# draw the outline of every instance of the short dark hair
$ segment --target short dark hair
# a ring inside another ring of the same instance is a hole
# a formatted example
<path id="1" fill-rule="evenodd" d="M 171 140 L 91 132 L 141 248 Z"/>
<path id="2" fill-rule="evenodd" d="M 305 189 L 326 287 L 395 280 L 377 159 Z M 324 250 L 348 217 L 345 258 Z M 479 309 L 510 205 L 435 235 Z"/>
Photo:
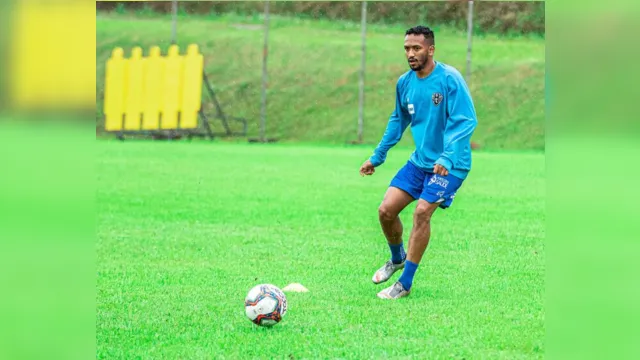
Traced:
<path id="1" fill-rule="evenodd" d="M 433 31 L 428 27 L 422 26 L 423 25 L 419 25 L 406 30 L 405 35 L 423 35 L 427 41 L 430 45 L 435 45 L 435 36 Z"/>

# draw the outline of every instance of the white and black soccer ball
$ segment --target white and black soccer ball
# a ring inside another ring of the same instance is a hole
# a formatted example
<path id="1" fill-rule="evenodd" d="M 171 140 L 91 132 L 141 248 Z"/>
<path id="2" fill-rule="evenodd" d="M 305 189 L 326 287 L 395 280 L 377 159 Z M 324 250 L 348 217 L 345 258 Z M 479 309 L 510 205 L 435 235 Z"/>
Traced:
<path id="1" fill-rule="evenodd" d="M 285 294 L 276 286 L 271 284 L 260 284 L 252 288 L 247 295 L 245 299 L 245 312 L 247 317 L 254 323 L 260 326 L 273 326 L 281 321 L 287 311 L 287 302 Z"/>

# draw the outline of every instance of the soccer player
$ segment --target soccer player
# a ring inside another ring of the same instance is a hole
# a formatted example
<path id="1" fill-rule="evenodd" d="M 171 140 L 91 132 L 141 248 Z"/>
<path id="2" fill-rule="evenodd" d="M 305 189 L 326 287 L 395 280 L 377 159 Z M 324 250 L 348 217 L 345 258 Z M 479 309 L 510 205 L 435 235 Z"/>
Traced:
<path id="1" fill-rule="evenodd" d="M 377 167 L 383 164 L 389 151 L 401 138 L 407 126 L 411 125 L 411 130 L 416 147 L 409 160 L 392 179 L 379 208 L 379 220 L 392 256 L 373 276 L 372 281 L 376 284 L 386 282 L 397 270 L 404 269 L 397 282 L 376 294 L 382 299 L 396 299 L 409 295 L 415 274 L 429 242 L 431 231 L 430 219 L 438 207 L 445 209 L 451 205 L 455 195 L 471 169 L 471 150 L 470 139 L 477 125 L 475 109 L 468 87 L 459 71 L 451 66 L 434 60 L 435 40 L 433 31 L 429 27 L 417 26 L 405 31 L 404 47 L 410 70 L 399 77 L 396 86 L 395 109 L 391 115 L 383 137 L 370 158 L 364 162 L 360 169 L 361 176 L 372 175 Z M 414 212 L 413 223 L 406 253 L 403 244 L 403 225 L 399 217 L 400 212 L 417 199 L 417 205 Z"/>

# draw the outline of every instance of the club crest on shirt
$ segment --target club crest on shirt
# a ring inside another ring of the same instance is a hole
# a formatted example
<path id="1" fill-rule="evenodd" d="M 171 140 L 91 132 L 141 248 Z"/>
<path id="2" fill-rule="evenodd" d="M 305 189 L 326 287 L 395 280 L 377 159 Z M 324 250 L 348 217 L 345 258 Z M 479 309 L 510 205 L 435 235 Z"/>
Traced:
<path id="1" fill-rule="evenodd" d="M 432 94 L 432 100 L 435 106 L 441 103 L 443 99 L 443 95 L 440 93 L 436 93 L 438 92 Z"/>

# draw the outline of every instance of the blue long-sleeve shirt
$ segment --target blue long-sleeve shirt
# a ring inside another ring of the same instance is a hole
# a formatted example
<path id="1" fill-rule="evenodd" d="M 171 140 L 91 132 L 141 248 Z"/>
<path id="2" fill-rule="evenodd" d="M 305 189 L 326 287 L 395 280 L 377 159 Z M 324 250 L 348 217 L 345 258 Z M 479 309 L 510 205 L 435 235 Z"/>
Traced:
<path id="1" fill-rule="evenodd" d="M 474 105 L 468 87 L 461 74 L 454 67 L 435 61 L 435 67 L 431 74 L 421 80 L 413 70 L 409 70 L 398 79 L 396 87 L 396 103 L 383 136 L 370 159 L 371 163 L 377 167 L 385 162 L 388 150 L 399 142 L 407 126 L 411 123 L 411 130 L 416 147 L 409 160 L 418 167 L 431 173 L 436 163 L 445 167 L 452 175 L 464 180 L 471 168 L 471 148 L 470 139 L 477 125 L 477 119 Z"/>

